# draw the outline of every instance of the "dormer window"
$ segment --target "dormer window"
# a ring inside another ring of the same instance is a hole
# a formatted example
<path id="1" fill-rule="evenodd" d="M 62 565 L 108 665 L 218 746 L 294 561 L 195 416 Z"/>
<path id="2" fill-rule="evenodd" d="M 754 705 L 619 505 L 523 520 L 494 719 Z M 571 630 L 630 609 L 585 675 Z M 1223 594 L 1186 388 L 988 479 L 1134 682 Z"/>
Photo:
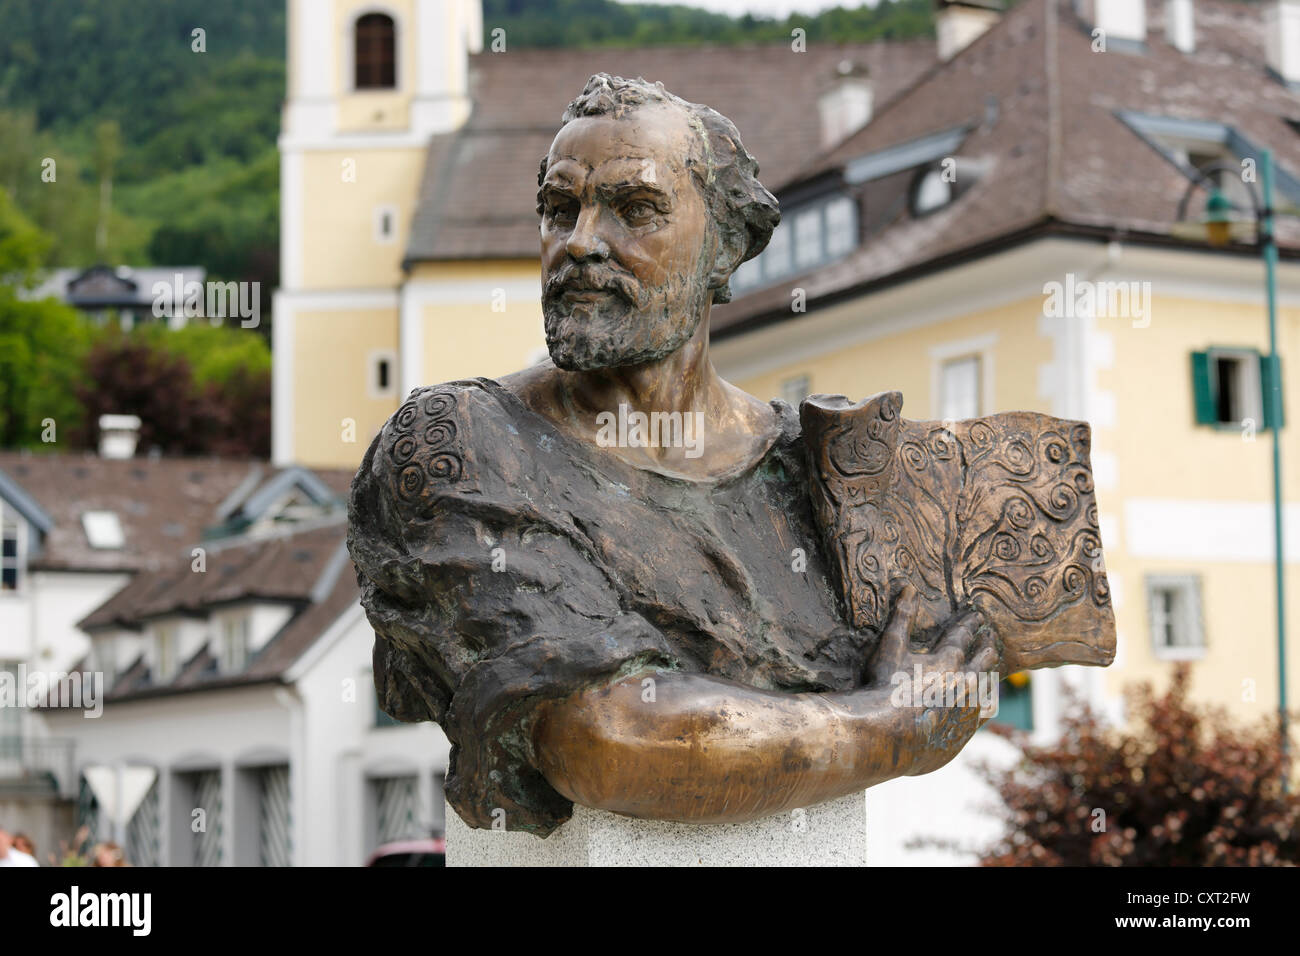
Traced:
<path id="1" fill-rule="evenodd" d="M 114 550 L 124 548 L 124 535 L 118 514 L 110 511 L 89 511 L 82 514 L 83 529 L 92 548 L 104 550 Z"/>
<path id="2" fill-rule="evenodd" d="M 355 88 L 359 90 L 368 89 L 392 89 L 396 87 L 396 31 L 392 17 L 378 13 L 371 13 L 358 18 L 355 27 Z"/>
<path id="3" fill-rule="evenodd" d="M 118 674 L 115 640 L 111 637 L 99 637 L 93 641 L 93 657 L 96 669 L 103 674 L 104 687 L 107 689 L 112 687 L 117 680 Z"/>
<path id="4" fill-rule="evenodd" d="M 847 195 L 835 194 L 828 197 L 805 204 L 790 212 L 785 221 L 775 229 L 767 246 L 760 255 L 742 265 L 732 277 L 732 289 L 738 294 L 743 294 L 796 274 L 803 273 L 838 260 L 855 249 L 859 242 L 857 201 Z"/>
<path id="5" fill-rule="evenodd" d="M 1236 206 L 1249 210 L 1257 201 L 1248 182 L 1254 182 L 1246 173 L 1253 173 L 1261 151 L 1259 147 L 1234 127 L 1214 120 L 1193 120 L 1153 115 L 1121 110 L 1115 114 L 1125 125 L 1189 179 L 1217 188 Z M 1274 173 L 1276 190 L 1291 203 L 1300 202 L 1300 182 L 1284 168 L 1275 166 Z"/>
<path id="6" fill-rule="evenodd" d="M 915 180 L 912 196 L 912 207 L 913 215 L 919 217 L 942 208 L 953 200 L 953 185 L 942 168 L 931 168 L 920 173 Z"/>
<path id="7" fill-rule="evenodd" d="M 246 615 L 225 617 L 222 622 L 219 655 L 220 671 L 225 674 L 231 674 L 241 672 L 247 663 L 249 645 L 249 621 Z"/>
<path id="8" fill-rule="evenodd" d="M 179 668 L 179 663 L 176 631 L 174 626 L 160 626 L 155 629 L 155 668 L 154 683 L 159 684 L 169 682 L 175 675 Z"/>

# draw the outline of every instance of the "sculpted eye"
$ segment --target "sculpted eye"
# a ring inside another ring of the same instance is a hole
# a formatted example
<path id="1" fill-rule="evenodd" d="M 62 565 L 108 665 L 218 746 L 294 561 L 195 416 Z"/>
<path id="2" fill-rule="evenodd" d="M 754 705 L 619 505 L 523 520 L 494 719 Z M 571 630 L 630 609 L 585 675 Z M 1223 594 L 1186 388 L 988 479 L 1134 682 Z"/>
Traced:
<path id="1" fill-rule="evenodd" d="M 578 210 L 578 203 L 574 200 L 558 196 L 547 200 L 546 209 L 547 216 L 554 222 L 562 223 L 576 221 Z"/>
<path id="2" fill-rule="evenodd" d="M 644 200 L 635 200 L 624 205 L 620 211 L 622 218 L 632 225 L 645 225 L 654 219 L 658 211 L 652 203 Z"/>

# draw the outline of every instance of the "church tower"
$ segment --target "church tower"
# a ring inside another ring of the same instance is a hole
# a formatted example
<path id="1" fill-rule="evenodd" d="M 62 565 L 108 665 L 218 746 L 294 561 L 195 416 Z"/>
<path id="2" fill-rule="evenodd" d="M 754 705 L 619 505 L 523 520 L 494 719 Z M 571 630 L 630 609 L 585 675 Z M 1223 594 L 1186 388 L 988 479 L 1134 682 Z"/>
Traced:
<path id="1" fill-rule="evenodd" d="M 482 48 L 482 0 L 287 0 L 287 92 L 281 131 L 281 281 L 274 298 L 273 460 L 278 464 L 357 464 L 371 437 L 398 405 L 399 288 L 403 280 L 402 262 L 431 137 L 458 129 L 469 116 L 468 57 Z"/>

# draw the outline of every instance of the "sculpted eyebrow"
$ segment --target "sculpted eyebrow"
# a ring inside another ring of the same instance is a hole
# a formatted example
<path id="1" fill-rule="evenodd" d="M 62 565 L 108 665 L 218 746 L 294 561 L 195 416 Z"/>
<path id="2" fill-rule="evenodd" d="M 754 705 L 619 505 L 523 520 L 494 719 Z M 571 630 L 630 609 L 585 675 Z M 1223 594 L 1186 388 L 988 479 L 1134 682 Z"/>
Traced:
<path id="1" fill-rule="evenodd" d="M 658 205 L 662 207 L 671 207 L 671 198 L 668 193 L 655 184 L 637 178 L 602 185 L 597 187 L 597 191 L 606 202 L 620 196 L 631 194 L 641 194 L 651 199 Z"/>

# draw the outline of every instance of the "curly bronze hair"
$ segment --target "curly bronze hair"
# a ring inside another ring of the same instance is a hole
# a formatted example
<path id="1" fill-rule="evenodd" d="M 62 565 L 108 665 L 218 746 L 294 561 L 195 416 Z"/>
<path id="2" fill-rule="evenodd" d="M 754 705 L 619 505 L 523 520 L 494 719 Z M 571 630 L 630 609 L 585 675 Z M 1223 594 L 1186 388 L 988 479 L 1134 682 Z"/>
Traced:
<path id="1" fill-rule="evenodd" d="M 780 219 L 778 200 L 758 181 L 759 164 L 745 148 L 733 122 L 708 106 L 689 102 L 667 91 L 662 82 L 650 83 L 643 78 L 629 79 L 600 72 L 590 77 L 581 94 L 566 107 L 561 119 L 561 127 L 580 117 L 608 115 L 618 118 L 647 103 L 663 103 L 682 109 L 699 138 L 699 154 L 687 160 L 689 168 L 717 226 L 724 245 L 744 246 L 745 252 L 737 262 L 737 266 L 763 251 Z M 714 301 L 720 303 L 731 301 L 729 281 L 714 291 Z M 542 156 L 537 183 L 542 185 L 547 169 L 547 156 Z M 543 211 L 539 192 L 538 213 Z"/>

